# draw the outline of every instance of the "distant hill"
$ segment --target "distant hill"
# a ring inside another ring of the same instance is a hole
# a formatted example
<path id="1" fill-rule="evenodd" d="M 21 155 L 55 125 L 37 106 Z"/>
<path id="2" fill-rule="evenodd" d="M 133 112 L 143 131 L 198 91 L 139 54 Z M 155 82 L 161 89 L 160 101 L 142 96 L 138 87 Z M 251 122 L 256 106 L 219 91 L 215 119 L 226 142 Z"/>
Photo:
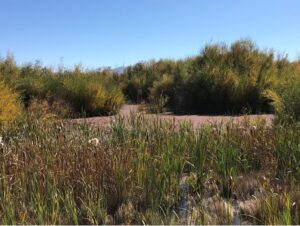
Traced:
<path id="1" fill-rule="evenodd" d="M 96 69 L 96 71 L 101 72 L 105 71 L 109 71 L 114 72 L 120 74 L 125 73 L 123 72 L 127 69 L 126 68 L 125 66 L 122 66 L 114 68 L 110 67 L 100 67 Z"/>
<path id="2" fill-rule="evenodd" d="M 121 74 L 125 71 L 126 67 L 124 66 L 120 66 L 122 67 L 119 67 L 112 69 L 113 71 L 119 73 L 117 74 Z"/>

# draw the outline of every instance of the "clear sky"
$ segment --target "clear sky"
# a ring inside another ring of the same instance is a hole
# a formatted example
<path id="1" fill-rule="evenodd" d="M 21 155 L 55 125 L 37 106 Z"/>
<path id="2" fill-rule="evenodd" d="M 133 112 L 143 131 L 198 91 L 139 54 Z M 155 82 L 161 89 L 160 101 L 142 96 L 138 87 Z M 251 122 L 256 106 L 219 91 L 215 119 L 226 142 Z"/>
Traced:
<path id="1" fill-rule="evenodd" d="M 8 51 L 13 54 L 19 64 L 41 60 L 44 65 L 55 67 L 61 63 L 68 67 L 80 63 L 86 68 L 95 68 L 103 66 L 110 66 L 114 67 L 133 64 L 139 61 L 164 58 L 180 59 L 197 54 L 206 43 L 223 42 L 229 43 L 241 38 L 250 38 L 262 48 L 273 48 L 277 51 L 288 53 L 290 59 L 294 59 L 300 55 L 300 0 L 294 0 L 157 0 L 0 0 L 0 56 L 5 57 Z"/>

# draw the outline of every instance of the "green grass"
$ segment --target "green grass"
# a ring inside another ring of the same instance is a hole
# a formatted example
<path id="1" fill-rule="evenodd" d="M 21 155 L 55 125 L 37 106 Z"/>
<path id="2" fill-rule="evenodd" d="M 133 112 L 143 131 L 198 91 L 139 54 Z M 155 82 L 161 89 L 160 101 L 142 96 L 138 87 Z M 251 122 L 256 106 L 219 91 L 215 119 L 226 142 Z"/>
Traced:
<path id="1" fill-rule="evenodd" d="M 291 206 L 293 202 L 298 202 L 296 189 L 299 175 L 297 164 L 300 160 L 298 154 L 300 131 L 296 125 L 285 127 L 269 127 L 262 125 L 255 127 L 246 122 L 240 125 L 230 123 L 218 126 L 210 125 L 202 127 L 196 130 L 188 123 L 176 125 L 171 121 L 163 121 L 159 119 L 149 119 L 142 115 L 132 115 L 128 118 L 116 116 L 108 128 L 93 128 L 86 124 L 72 124 L 59 121 L 45 121 L 29 118 L 12 127 L 0 130 L 4 145 L 1 149 L 0 186 L 0 224 L 113 224 L 126 223 L 130 224 L 155 223 L 167 224 L 179 223 L 178 213 L 180 193 L 179 183 L 184 174 L 188 176 L 189 195 L 194 198 L 196 205 L 195 223 L 219 223 L 209 220 L 211 208 L 215 211 L 224 211 L 224 222 L 228 222 L 228 204 L 220 204 L 224 201 L 217 201 L 218 207 L 208 207 L 203 204 L 210 194 L 208 185 L 209 181 L 215 181 L 218 197 L 229 202 L 238 194 L 239 185 L 239 176 L 258 175 L 255 179 L 265 176 L 269 182 L 260 193 L 264 215 L 254 216 L 262 222 L 269 223 L 298 223 L 299 215 Z M 268 204 L 273 200 L 269 192 L 277 189 L 274 178 L 279 178 L 280 186 L 286 187 L 285 191 L 276 191 L 277 193 L 290 195 L 283 208 Z M 275 208 L 277 220 L 271 221 L 269 217 L 275 217 L 270 207 Z M 93 138 L 99 139 L 99 144 L 88 143 Z"/>

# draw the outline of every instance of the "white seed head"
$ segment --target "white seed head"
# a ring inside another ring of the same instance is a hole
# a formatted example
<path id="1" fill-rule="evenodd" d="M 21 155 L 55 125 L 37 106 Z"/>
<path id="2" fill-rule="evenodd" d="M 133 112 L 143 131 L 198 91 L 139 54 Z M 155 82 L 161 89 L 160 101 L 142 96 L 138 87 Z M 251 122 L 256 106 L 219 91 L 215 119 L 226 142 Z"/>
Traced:
<path id="1" fill-rule="evenodd" d="M 90 139 L 88 142 L 88 143 L 96 146 L 100 144 L 98 143 L 100 143 L 98 138 L 92 138 L 94 139 Z"/>
<path id="2" fill-rule="evenodd" d="M 3 139 L 0 135 L 0 147 L 3 147 L 4 146 Z"/>

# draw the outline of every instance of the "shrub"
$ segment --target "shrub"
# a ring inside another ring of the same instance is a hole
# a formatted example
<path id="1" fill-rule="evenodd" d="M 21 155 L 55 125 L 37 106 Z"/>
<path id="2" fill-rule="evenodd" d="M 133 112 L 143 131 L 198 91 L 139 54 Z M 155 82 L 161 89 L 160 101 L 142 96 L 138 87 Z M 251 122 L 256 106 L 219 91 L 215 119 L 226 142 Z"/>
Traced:
<path id="1" fill-rule="evenodd" d="M 46 71 L 41 73 L 33 72 L 27 68 L 28 74 L 23 74 L 21 78 L 19 78 L 17 87 L 22 95 L 22 99 L 27 108 L 33 100 L 37 99 L 41 101 L 44 100 L 49 104 L 49 109 L 61 117 L 78 116 L 84 112 L 85 114 L 90 116 L 97 115 L 102 115 L 115 114 L 124 102 L 123 95 L 120 88 L 112 82 L 112 78 L 102 78 L 103 74 L 97 74 L 86 72 L 82 72 L 78 69 L 72 72 L 67 71 L 56 74 L 50 74 Z M 58 103 L 65 104 L 67 111 L 58 106 Z"/>
<path id="2" fill-rule="evenodd" d="M 106 113 L 109 114 L 116 114 L 120 108 L 120 107 L 124 102 L 124 97 L 122 92 L 120 88 L 116 86 L 109 88 L 107 92 L 107 95 L 105 103 Z"/>
<path id="3" fill-rule="evenodd" d="M 5 83 L 6 84 L 11 86 L 15 85 L 15 83 L 17 80 L 19 73 L 19 67 L 17 66 L 15 61 L 12 55 L 8 54 L 6 58 L 5 59 L 1 59 L 0 57 L 0 77 Z"/>
<path id="4" fill-rule="evenodd" d="M 116 113 L 122 104 L 123 102 L 123 95 L 118 87 L 113 86 L 109 87 L 98 80 L 94 78 L 89 77 L 82 75 L 72 77 L 68 77 L 64 79 L 63 83 L 65 95 L 66 100 L 73 106 L 76 112 L 84 112 L 88 115 L 106 115 Z"/>
<path id="5" fill-rule="evenodd" d="M 1 124 L 5 126 L 9 124 L 10 123 L 14 122 L 20 117 L 22 112 L 22 108 L 19 99 L 19 95 L 10 88 L 9 88 L 5 85 L 3 81 L 0 81 L 0 124 Z"/>
<path id="6" fill-rule="evenodd" d="M 295 80 L 290 85 L 286 86 L 284 91 L 282 94 L 282 106 L 278 113 L 280 119 L 290 122 L 293 121 L 300 121 L 300 76 Z"/>
<path id="7" fill-rule="evenodd" d="M 230 47 L 224 44 L 220 44 L 206 45 L 198 56 L 180 61 L 161 60 L 157 62 L 139 63 L 132 67 L 129 67 L 124 74 L 123 89 L 128 98 L 133 101 L 156 102 L 161 97 L 167 99 L 166 106 L 172 108 L 177 112 L 213 114 L 224 114 L 233 113 L 238 114 L 242 113 L 246 110 L 250 113 L 273 112 L 273 104 L 277 97 L 277 93 L 276 86 L 284 80 L 282 76 L 290 66 L 286 59 L 282 58 L 275 60 L 273 51 L 261 51 L 251 40 L 245 39 L 233 43 Z"/>
<path id="8" fill-rule="evenodd" d="M 74 112 L 67 102 L 66 103 L 63 99 L 59 100 L 55 100 L 51 103 L 46 100 L 47 99 L 42 99 L 32 98 L 28 106 L 27 111 L 30 116 L 37 119 L 47 119 L 64 118 L 72 116 Z"/>
<path id="9" fill-rule="evenodd" d="M 168 102 L 169 103 L 171 102 L 170 98 L 174 98 L 174 86 L 172 77 L 166 74 L 163 74 L 161 80 L 153 82 L 153 86 L 149 88 L 149 93 L 150 91 L 149 98 L 149 108 L 150 112 L 155 113 L 159 113 L 163 112 L 164 108 Z"/>

